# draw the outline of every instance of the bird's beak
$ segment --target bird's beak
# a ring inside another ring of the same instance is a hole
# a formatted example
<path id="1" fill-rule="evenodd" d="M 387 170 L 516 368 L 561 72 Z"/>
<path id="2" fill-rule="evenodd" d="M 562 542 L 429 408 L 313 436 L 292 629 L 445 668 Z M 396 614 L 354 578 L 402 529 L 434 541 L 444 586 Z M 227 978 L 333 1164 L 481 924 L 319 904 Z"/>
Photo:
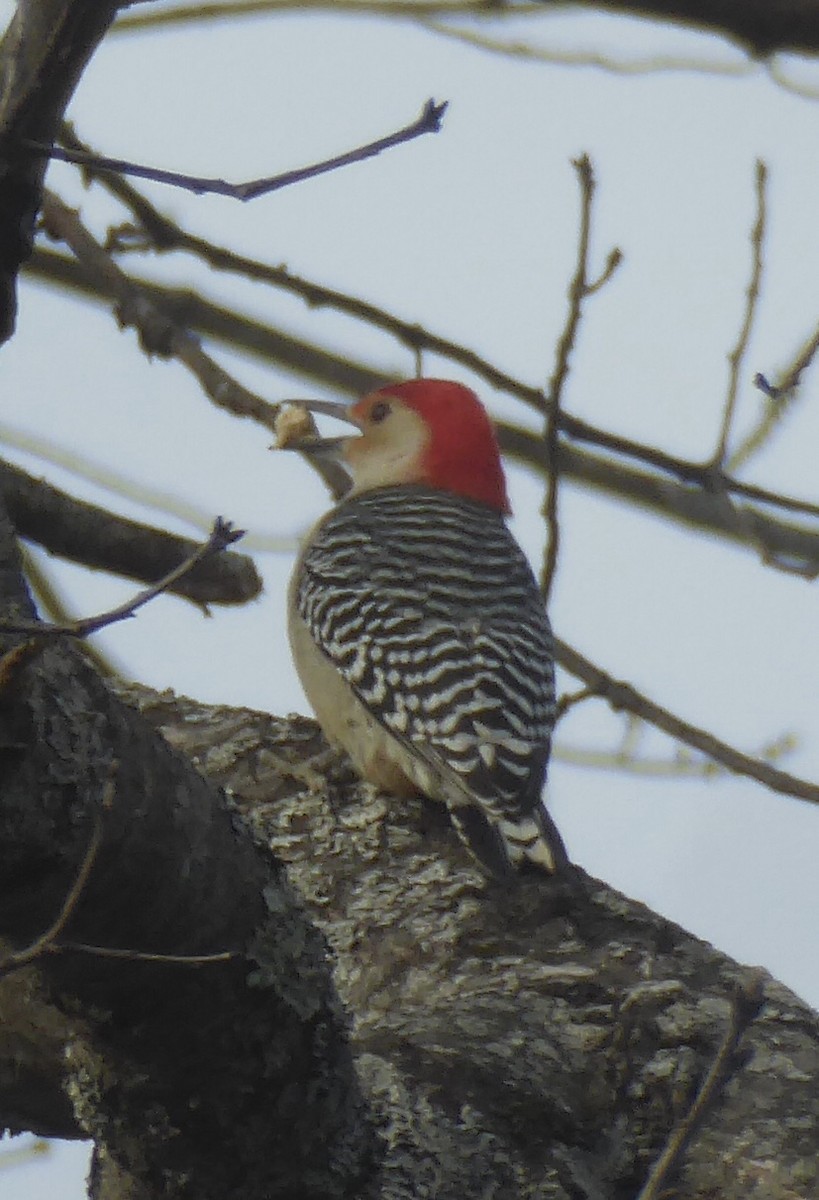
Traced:
<path id="1" fill-rule="evenodd" d="M 358 423 L 350 415 L 350 405 L 337 402 L 314 399 L 287 400 L 285 403 L 303 408 L 312 413 L 327 415 L 354 425 Z"/>
<path id="2" fill-rule="evenodd" d="M 306 414 L 326 415 L 358 427 L 358 423 L 350 414 L 350 406 L 337 402 L 314 399 L 293 399 L 282 402 L 289 407 L 284 409 L 277 423 L 277 448 L 298 451 L 311 456 L 339 459 L 350 436 L 322 437 L 315 432 L 315 424 L 306 418 Z"/>

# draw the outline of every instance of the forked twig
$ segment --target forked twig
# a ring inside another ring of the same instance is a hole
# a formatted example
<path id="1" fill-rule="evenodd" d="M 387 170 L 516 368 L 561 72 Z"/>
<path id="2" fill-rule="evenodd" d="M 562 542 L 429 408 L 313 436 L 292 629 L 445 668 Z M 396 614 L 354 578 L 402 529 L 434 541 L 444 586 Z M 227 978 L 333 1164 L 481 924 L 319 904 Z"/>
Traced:
<path id="1" fill-rule="evenodd" d="M 784 415 L 793 405 L 804 371 L 811 365 L 819 350 L 819 328 L 817 328 L 801 349 L 790 366 L 779 374 L 775 383 L 771 383 L 761 371 L 754 376 L 754 385 L 767 397 L 768 403 L 754 428 L 747 434 L 729 459 L 728 469 L 733 472 L 738 470 L 765 444 Z"/>
<path id="2" fill-rule="evenodd" d="M 758 160 L 756 166 L 756 189 L 757 211 L 754 226 L 751 233 L 752 263 L 751 276 L 746 293 L 746 302 L 743 320 L 736 344 L 729 357 L 730 370 L 728 387 L 719 437 L 712 461 L 715 470 L 721 470 L 725 464 L 731 427 L 735 411 L 741 370 L 746 354 L 758 303 L 763 266 L 763 250 L 766 227 L 766 201 L 767 167 L 763 161 Z"/>
<path id="3" fill-rule="evenodd" d="M 555 656 L 560 665 L 587 685 L 585 690 L 579 694 L 579 699 L 586 699 L 592 692 L 606 699 L 613 709 L 631 713 L 722 764 L 735 773 L 755 779 L 773 791 L 819 804 L 819 785 L 781 771 L 770 763 L 747 755 L 703 729 L 693 725 L 649 699 L 628 683 L 616 679 L 599 668 L 566 643 L 555 638 Z"/>
<path id="4" fill-rule="evenodd" d="M 429 99 L 416 120 L 401 129 L 357 148 L 318 163 L 272 176 L 239 183 L 231 183 L 223 179 L 193 176 L 135 163 L 127 160 L 89 154 L 84 151 L 51 146 L 29 139 L 22 139 L 22 146 L 35 154 L 81 166 L 92 167 L 95 172 L 106 172 L 137 177 L 187 190 L 197 195 L 208 194 L 220 195 L 246 202 L 289 186 L 373 157 L 386 150 L 426 134 L 439 132 L 448 102 L 438 103 Z"/>
<path id="5" fill-rule="evenodd" d="M 543 389 L 528 384 L 493 364 L 474 351 L 358 298 L 289 273 L 285 268 L 255 260 L 191 235 L 164 215 L 125 180 L 116 176 L 102 176 L 100 182 L 129 207 L 156 251 L 180 250 L 195 255 L 216 269 L 235 272 L 301 296 L 309 305 L 330 307 L 385 331 L 414 353 L 420 349 L 446 357 L 470 370 L 495 388 L 508 392 L 544 415 L 548 410 L 548 399 Z M 560 432 L 570 439 L 594 445 L 650 466 L 685 483 L 707 488 L 715 486 L 711 465 L 684 459 L 651 446 L 602 430 L 562 410 L 559 416 Z M 196 300 L 193 321 L 216 336 L 258 352 L 257 327 L 247 328 L 244 321 Z M 719 482 L 727 492 L 792 512 L 819 517 L 819 505 L 743 482 L 723 472 Z M 271 429 L 275 412 L 270 412 L 273 406 L 265 405 L 266 414 L 257 414 L 243 395 L 241 407 L 213 395 L 205 383 L 206 391 L 217 403 L 243 415 L 250 415 Z M 595 291 L 607 281 L 622 259 L 619 250 L 613 250 L 599 279 L 589 284 L 590 291 Z M 354 376 L 353 392 L 375 386 L 374 379 L 358 380 L 358 369 L 342 379 L 340 387 Z M 155 286 L 128 280 L 144 302 L 157 293 Z M 131 248 L 133 240 L 118 236 L 110 235 L 107 250 Z M 87 149 L 64 124 L 60 136 L 71 148 Z M 68 277 L 69 285 L 93 292 L 72 273 Z M 65 283 L 67 266 L 55 255 L 60 272 L 56 278 Z M 302 365 L 308 350 L 300 344 L 297 351 Z M 340 364 L 333 359 L 333 370 L 338 384 Z M 35 251 L 34 266 L 40 264 L 44 253 Z M 310 367 L 320 373 L 322 362 L 316 359 Z M 53 278 L 52 269 L 37 272 L 47 278 Z M 263 402 L 251 396 L 258 406 Z"/>
<path id="6" fill-rule="evenodd" d="M 243 536 L 244 531 L 234 529 L 231 523 L 217 517 L 207 541 L 175 568 L 155 583 L 144 589 L 128 601 L 104 613 L 63 624 L 55 624 L 32 622 L 10 622 L 0 624 L 0 632 L 22 634 L 36 638 L 63 636 L 83 638 L 117 622 L 133 617 L 137 610 L 170 588 L 197 565 L 210 556 L 221 552 Z"/>
<path id="7" fill-rule="evenodd" d="M 565 325 L 557 346 L 555 366 L 549 384 L 549 405 L 544 436 L 548 466 L 547 487 L 543 510 L 547 522 L 548 534 L 541 579 L 541 590 L 548 605 L 558 557 L 560 536 L 558 514 L 559 465 L 558 460 L 558 444 L 561 425 L 561 406 L 563 390 L 569 371 L 570 356 L 574 347 L 582 313 L 582 304 L 587 297 L 600 289 L 611 276 L 623 257 L 617 248 L 610 253 L 604 271 L 596 281 L 588 281 L 588 265 L 592 204 L 595 185 L 592 164 L 587 154 L 572 162 L 579 179 L 581 194 L 580 227 L 576 269 L 569 288 L 569 305 Z"/>

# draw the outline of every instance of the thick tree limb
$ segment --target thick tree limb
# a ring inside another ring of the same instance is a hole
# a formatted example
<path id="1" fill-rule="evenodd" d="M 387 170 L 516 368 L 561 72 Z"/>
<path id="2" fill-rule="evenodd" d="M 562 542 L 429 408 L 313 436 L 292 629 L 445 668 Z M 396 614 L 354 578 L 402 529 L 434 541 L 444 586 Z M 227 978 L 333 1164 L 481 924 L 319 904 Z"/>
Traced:
<path id="1" fill-rule="evenodd" d="M 0 461 L 0 489 L 12 522 L 20 536 L 40 544 L 50 552 L 94 569 L 104 570 L 150 584 L 167 574 L 195 550 L 197 542 L 128 519 L 74 497 L 8 463 Z M 200 604 L 241 604 L 255 598 L 261 590 L 261 580 L 251 557 L 233 551 L 229 551 L 199 564 L 168 590 Z"/>
<path id="2" fill-rule="evenodd" d="M 734 990 L 754 976 L 681 930 L 581 873 L 569 884 L 530 875 L 510 892 L 489 884 L 473 869 L 440 810 L 420 802 L 399 805 L 356 784 L 345 764 L 329 755 L 314 723 L 203 705 L 134 688 L 127 696 L 175 747 L 174 770 L 193 759 L 213 782 L 230 788 L 260 841 L 286 862 L 291 883 L 332 947 L 336 985 L 352 1016 L 352 1046 L 361 1089 L 382 1136 L 380 1155 L 349 1194 L 371 1200 L 431 1194 L 442 1200 L 487 1193 L 501 1200 L 637 1195 L 712 1065 L 730 1023 Z M 172 992 L 205 1042 L 194 1095 L 223 1102 L 220 1020 L 236 1031 L 243 1023 L 215 968 L 163 968 L 131 962 L 124 977 L 140 995 L 123 1004 L 105 962 L 56 956 L 42 966 L 53 992 L 75 996 L 69 1058 L 54 1055 L 53 1074 L 25 1075 L 16 1091 L 0 1088 L 0 1103 L 56 1121 L 49 1091 L 67 1082 L 81 1126 L 118 1146 L 145 1141 L 144 1111 L 168 1104 L 166 1072 L 176 1069 L 163 994 Z M 819 1022 L 793 995 L 769 980 L 762 1013 L 749 1031 L 748 1057 L 716 1098 L 682 1160 L 678 1200 L 719 1193 L 721 1200 L 747 1200 L 759 1184 L 767 1200 L 812 1194 L 819 1184 L 815 1147 L 819 1100 L 813 1081 L 819 1068 Z M 183 882 L 191 852 L 172 831 L 180 818 L 178 784 L 158 797 L 139 798 L 148 777 L 129 771 L 128 788 L 105 817 L 106 859 L 90 876 L 85 908 L 76 918 L 97 943 L 194 950 L 224 945 L 248 898 L 245 874 L 231 876 L 236 844 L 197 840 L 193 878 L 230 878 L 239 891 L 212 896 Z M 60 806 L 46 805 L 41 842 L 58 860 L 44 875 L 50 897 L 35 920 L 24 894 L 16 912 L 20 938 L 30 939 L 56 915 L 88 838 L 64 837 L 73 853 L 61 855 L 51 838 Z M 271 1119 L 262 1079 L 230 1133 L 241 1141 L 229 1151 L 255 1163 L 257 1133 L 237 1135 L 245 1120 Z M 112 1060 L 135 1103 L 78 1084 L 109 1070 Z M 118 725 L 102 707 L 95 738 L 102 749 Z M 178 1170 L 189 1147 L 187 1114 L 175 1141 Z M 61 676 L 67 698 L 89 686 L 69 674 Z M 322 972 L 302 978 L 297 987 L 321 987 Z M 11 1026 L 0 1056 L 15 1052 L 15 1026 Z M 114 998 L 115 1026 L 98 1015 Z M 134 1046 L 140 1051 L 141 1084 L 135 1083 Z M 0 984 L 0 1004 L 18 978 Z M 151 743 L 140 733 L 138 763 Z M 148 914 L 132 911 L 137 894 Z M 145 1196 L 174 1195 L 151 1186 Z M 7 928 L 7 890 L 0 911 Z M 71 857 L 72 873 L 57 867 Z M 80 770 L 77 755 L 64 766 Z"/>
<path id="3" fill-rule="evenodd" d="M 63 1087 L 72 1101 L 74 1128 L 96 1139 L 101 1164 L 95 1196 L 108 1200 L 112 1166 L 151 1197 L 182 1195 L 184 1185 L 203 1200 L 238 1194 L 253 1200 L 290 1196 L 344 1196 L 368 1159 L 370 1140 L 346 1041 L 345 1023 L 332 987 L 324 944 L 268 854 L 254 844 L 222 795 L 109 691 L 81 655 L 61 642 L 3 658 L 0 698 L 0 933 L 13 949 L 29 946 L 48 929 L 48 951 L 36 960 L 47 997 L 68 1017 L 48 1093 L 44 1053 L 37 1057 L 30 1020 L 20 1056 L 27 1067 L 19 1085 L 32 1084 L 27 1095 L 9 1084 L 10 1061 L 0 1071 L 1 1126 L 26 1118 L 36 1129 L 68 1131 L 70 1119 L 57 1102 Z M 0 591 L 5 619 L 30 619 L 33 614 L 19 578 L 7 523 L 0 530 Z M 209 955 L 227 952 L 231 960 L 196 967 L 141 961 L 140 954 Z M 113 959 L 70 951 L 70 943 L 130 950 L 131 957 Z M 21 986 L 13 975 L 0 985 L 0 1005 L 18 1014 L 7 989 Z M 87 868 L 89 839 L 99 822 L 101 842 Z M 7 1028 L 4 1043 L 13 1063 L 18 1055 Z M 35 1110 L 38 1096 L 49 1097 L 40 1119 Z"/>
<path id="4" fill-rule="evenodd" d="M 755 982 L 756 976 L 641 906 L 580 874 L 574 888 L 530 875 L 510 892 L 486 884 L 470 864 L 446 821 L 432 805 L 397 802 L 355 785 L 346 764 L 329 756 L 314 723 L 222 708 L 216 709 L 142 690 L 130 694 L 180 751 L 195 756 L 207 774 L 234 789 L 258 834 L 273 846 L 333 947 L 339 991 L 353 1014 L 357 1068 L 384 1135 L 385 1162 L 376 1188 L 359 1194 L 385 1198 L 429 1194 L 445 1200 L 483 1194 L 510 1200 L 581 1197 L 597 1200 L 636 1195 L 674 1130 L 684 1118 L 730 1027 L 736 986 Z M 777 1198 L 812 1195 L 819 1184 L 815 1145 L 819 1098 L 813 1083 L 819 1064 L 819 1022 L 778 984 L 767 981 L 764 1010 L 749 1032 L 748 1052 L 690 1144 L 678 1183 L 677 1200 Z"/>
<path id="5" fill-rule="evenodd" d="M 13 333 L 16 311 L 16 276 L 20 265 L 31 251 L 34 227 L 47 160 L 19 153 L 20 138 L 31 138 L 46 145 L 52 143 L 65 108 L 89 58 L 113 20 L 120 5 L 114 0 L 18 0 L 17 10 L 0 45 L 0 233 L 0 343 Z"/>

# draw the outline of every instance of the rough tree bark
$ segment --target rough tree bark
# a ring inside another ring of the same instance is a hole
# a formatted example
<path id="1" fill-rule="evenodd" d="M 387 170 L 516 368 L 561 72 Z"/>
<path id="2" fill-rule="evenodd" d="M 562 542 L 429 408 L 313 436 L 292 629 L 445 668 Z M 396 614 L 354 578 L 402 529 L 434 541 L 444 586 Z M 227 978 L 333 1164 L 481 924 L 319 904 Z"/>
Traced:
<path id="1" fill-rule="evenodd" d="M 114 0 L 18 0 L 17 10 L 0 44 L 0 344 L 13 334 L 16 314 L 16 278 L 20 265 L 30 255 L 47 160 L 21 150 L 20 139 L 25 138 L 51 145 L 65 108 L 87 62 L 121 6 Z"/>
<path id="2" fill-rule="evenodd" d="M 17 655 L 3 637 L 0 697 L 0 937 L 19 950 L 54 923 L 84 861 L 91 868 L 60 937 L 72 943 L 164 955 L 211 955 L 232 950 L 230 959 L 200 966 L 103 957 L 84 949 L 45 954 L 38 962 L 42 982 L 13 972 L 1 984 L 0 1126 L 95 1138 L 98 1150 L 92 1194 L 102 1197 L 195 1195 L 203 1197 L 341 1196 L 363 1175 L 371 1153 L 370 1132 L 347 1041 L 345 1017 L 334 991 L 325 943 L 269 853 L 253 843 L 230 804 L 136 714 L 110 693 L 81 653 L 70 644 L 30 644 Z M 0 620 L 31 616 L 7 520 L 0 527 Z M 90 860 L 87 847 L 98 840 L 100 848 Z"/>

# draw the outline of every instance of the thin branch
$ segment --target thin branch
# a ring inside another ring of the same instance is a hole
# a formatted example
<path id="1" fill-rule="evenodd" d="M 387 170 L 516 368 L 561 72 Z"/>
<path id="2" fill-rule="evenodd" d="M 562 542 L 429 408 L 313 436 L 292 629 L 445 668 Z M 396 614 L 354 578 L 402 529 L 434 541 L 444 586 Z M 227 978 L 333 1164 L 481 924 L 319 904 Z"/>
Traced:
<path id="1" fill-rule="evenodd" d="M 181 563 L 161 579 L 140 592 L 128 601 L 99 615 L 81 619 L 65 624 L 53 624 L 33 622 L 16 622 L 0 623 L 0 632 L 18 634 L 39 638 L 57 636 L 67 636 L 83 638 L 113 624 L 134 616 L 136 611 L 170 588 L 201 562 L 212 555 L 220 553 L 243 536 L 243 531 L 234 530 L 231 524 L 218 517 L 208 539 Z"/>
<path id="2" fill-rule="evenodd" d="M 688 1111 L 671 1133 L 662 1152 L 637 1196 L 636 1200 L 659 1200 L 664 1195 L 672 1176 L 678 1169 L 690 1139 L 741 1063 L 738 1054 L 741 1040 L 758 1015 L 764 1001 L 764 973 L 756 969 L 738 989 L 732 1003 L 729 1024 L 708 1071 Z"/>
<path id="3" fill-rule="evenodd" d="M 614 247 L 608 254 L 603 270 L 596 280 L 590 281 L 587 280 L 586 287 L 586 296 L 592 295 L 599 291 L 612 277 L 623 261 L 623 253 L 619 247 Z"/>
<path id="4" fill-rule="evenodd" d="M 543 16 L 543 6 L 537 3 L 504 4 L 504 0 L 274 0 L 273 0 L 228 0 L 224 2 L 183 5 L 154 12 L 122 14 L 115 23 L 112 32 L 123 33 L 160 26 L 217 21 L 245 16 L 297 11 L 368 14 L 402 19 L 424 17 L 431 14 L 441 15 L 497 18 L 505 12 L 515 16 L 526 15 Z"/>
<path id="5" fill-rule="evenodd" d="M 152 953 L 120 948 L 105 947 L 75 942 L 60 942 L 49 948 L 54 952 L 73 952 L 87 954 L 95 957 L 131 961 L 139 961 L 190 966 L 200 966 L 231 961 L 241 956 L 239 951 L 226 951 L 197 955 Z"/>
<path id="6" fill-rule="evenodd" d="M 510 41 L 484 34 L 470 27 L 451 24 L 449 20 L 439 20 L 438 16 L 450 17 L 487 15 L 480 9 L 474 13 L 468 9 L 464 15 L 458 10 L 451 14 L 437 12 L 431 4 L 430 11 L 436 11 L 436 17 L 417 16 L 417 23 L 430 32 L 490 53 L 526 61 L 532 61 L 571 68 L 591 68 L 612 75 L 626 78 L 662 74 L 694 74 L 705 77 L 743 79 L 756 76 L 762 71 L 782 90 L 811 101 L 819 100 L 819 89 L 797 82 L 786 74 L 783 60 L 777 55 L 750 58 L 734 62 L 659 55 L 642 58 L 618 58 L 607 51 L 582 50 L 576 51 L 536 45 L 518 40 Z M 394 15 L 395 0 L 373 1 L 372 7 L 387 16 Z M 292 4 L 302 7 L 302 0 L 272 0 L 276 6 Z M 527 5 L 525 15 L 544 15 L 543 5 L 533 11 Z M 158 13 L 156 18 L 161 19 L 166 13 Z M 520 15 L 515 6 L 514 15 Z M 266 0 L 257 0 L 260 5 Z"/>
<path id="7" fill-rule="evenodd" d="M 696 757 L 682 747 L 671 757 L 639 757 L 635 752 L 628 752 L 622 749 L 609 751 L 570 745 L 562 742 L 552 747 L 552 759 L 581 769 L 598 770 L 636 776 L 672 780 L 693 778 L 705 780 L 721 779 L 732 773 L 728 767 L 711 759 Z M 797 742 L 792 734 L 784 734 L 776 741 L 760 749 L 758 757 L 762 761 L 770 763 L 779 761 L 795 749 Z"/>
<path id="8" fill-rule="evenodd" d="M 379 370 L 371 365 L 322 348 L 309 341 L 235 310 L 213 303 L 190 289 L 161 285 L 147 278 L 124 276 L 146 307 L 153 306 L 175 323 L 268 364 L 274 363 L 287 371 L 311 380 L 320 380 L 340 392 L 357 396 L 376 386 L 401 377 L 399 366 Z M 93 268 L 71 256 L 36 247 L 24 269 L 26 274 L 105 305 L 117 299 L 117 287 Z M 280 406 L 255 398 L 259 411 L 234 407 L 235 397 L 226 389 L 224 395 L 206 393 L 213 402 L 238 416 L 246 416 L 271 431 Z"/>
<path id="9" fill-rule="evenodd" d="M 558 447 L 559 468 L 563 477 L 625 500 L 667 519 L 671 519 L 698 531 L 709 531 L 748 547 L 747 534 L 740 529 L 734 516 L 712 491 L 670 482 L 657 474 L 631 468 L 606 457 L 577 449 L 563 440 Z M 810 577 L 819 574 L 819 530 L 784 522 L 750 505 L 742 505 L 742 519 L 752 525 L 757 546 L 763 546 L 768 559 Z M 498 426 L 499 441 L 503 452 L 540 473 L 549 467 L 542 438 L 537 433 L 501 422 Z"/>
<path id="10" fill-rule="evenodd" d="M 594 688 L 588 687 L 584 687 L 573 692 L 563 692 L 558 699 L 555 714 L 555 725 L 574 707 L 584 702 L 589 699 L 598 698 L 599 693 Z"/>
<path id="11" fill-rule="evenodd" d="M 819 785 L 781 771 L 769 763 L 747 755 L 702 729 L 692 725 L 649 699 L 626 682 L 617 680 L 586 659 L 565 642 L 555 638 L 556 660 L 567 670 L 603 698 L 617 711 L 628 711 L 722 764 L 735 773 L 755 779 L 773 791 L 819 804 Z"/>
<path id="12" fill-rule="evenodd" d="M 292 274 L 284 268 L 262 263 L 185 232 L 124 180 L 108 176 L 100 181 L 130 208 L 159 253 L 176 249 L 195 255 L 216 269 L 235 272 L 300 296 L 311 306 L 333 308 L 388 333 L 415 355 L 422 349 L 452 360 L 486 381 L 489 385 L 518 398 L 543 415 L 548 411 L 549 399 L 544 390 L 528 384 L 495 366 L 476 352 L 361 299 Z M 713 487 L 715 478 L 709 465 L 680 458 L 653 447 L 599 429 L 562 411 L 557 419 L 560 431 L 569 437 L 645 463 L 684 482 Z M 721 486 L 732 493 L 795 512 L 819 516 L 819 506 L 743 482 L 723 473 L 720 477 Z M 610 277 L 621 261 L 620 251 L 613 250 L 599 279 L 588 285 L 590 291 L 597 291 Z M 121 234 L 109 236 L 107 249 L 122 250 L 132 245 Z M 64 126 L 60 138 L 73 145 L 82 146 L 68 126 Z M 349 384 L 351 392 L 360 392 L 373 385 L 372 375 L 366 382 Z M 44 253 L 36 251 L 32 265 L 36 268 Z M 383 381 L 389 379 L 389 372 L 384 372 Z"/>
<path id="13" fill-rule="evenodd" d="M 771 384 L 763 373 L 757 373 L 753 383 L 766 397 L 769 402 L 755 428 L 751 430 L 729 460 L 729 469 L 735 473 L 767 442 L 782 419 L 792 408 L 805 370 L 811 365 L 819 349 L 819 327 L 799 351 L 791 366 L 777 376 L 777 383 Z"/>
<path id="14" fill-rule="evenodd" d="M 21 541 L 20 547 L 23 573 L 35 604 L 44 621 L 54 624 L 70 622 L 72 615 L 43 560 L 46 556 L 36 555 L 31 547 Z M 95 670 L 103 677 L 110 680 L 116 679 L 125 673 L 109 654 L 104 653 L 99 645 L 88 641 L 80 642 L 81 650 L 94 665 Z M 36 640 L 25 644 L 36 646 L 39 653 L 42 647 Z"/>
<path id="15" fill-rule="evenodd" d="M 543 513 L 547 521 L 548 535 L 541 577 L 541 590 L 548 605 L 558 558 L 560 537 L 558 515 L 559 466 L 558 449 L 562 396 L 581 318 L 583 301 L 593 292 L 599 290 L 612 275 L 622 256 L 617 248 L 610 253 L 603 272 L 597 281 L 590 283 L 588 277 L 588 263 L 592 205 L 595 185 L 592 163 L 586 154 L 572 163 L 579 179 L 581 195 L 580 224 L 576 270 L 569 288 L 569 305 L 565 325 L 557 345 L 555 365 L 548 387 L 550 400 L 544 437 L 549 466 Z"/>
<path id="16" fill-rule="evenodd" d="M 80 866 L 56 918 L 50 927 L 33 942 L 22 950 L 9 954 L 0 959 L 0 980 L 46 954 L 69 952 L 82 953 L 102 958 L 192 966 L 199 966 L 230 961 L 240 956 L 237 950 L 198 955 L 153 953 L 126 949 L 96 946 L 83 943 L 59 941 L 59 936 L 68 923 L 87 884 L 102 842 L 103 827 L 102 814 L 113 802 L 117 763 L 112 764 L 103 794 L 100 810 L 95 813 L 94 826 Z"/>
<path id="17" fill-rule="evenodd" d="M 745 78 L 764 71 L 776 86 L 795 95 L 814 101 L 819 99 L 819 90 L 791 79 L 786 72 L 787 57 L 768 52 L 763 55 L 755 48 L 750 59 L 734 62 L 667 56 L 653 56 L 641 59 L 618 59 L 607 53 L 540 47 L 527 43 L 496 39 L 437 18 L 460 18 L 497 20 L 505 16 L 544 18 L 543 3 L 506 3 L 502 0 L 222 0 L 222 2 L 187 5 L 147 12 L 122 14 L 114 23 L 111 33 L 120 34 L 159 26 L 215 22 L 247 16 L 268 15 L 299 11 L 376 15 L 385 19 L 412 20 L 431 32 L 460 41 L 490 52 L 567 67 L 594 68 L 618 76 L 633 76 L 679 72 L 718 77 Z"/>
<path id="18" fill-rule="evenodd" d="M 590 50 L 570 50 L 536 45 L 516 39 L 511 41 L 487 35 L 469 27 L 455 25 L 433 18 L 419 18 L 419 23 L 432 32 L 478 49 L 508 57 L 568 67 L 594 68 L 609 74 L 628 77 L 659 74 L 690 73 L 709 76 L 743 78 L 758 72 L 758 64 L 748 61 L 728 62 L 663 55 L 632 59 L 616 58 L 612 54 Z"/>
<path id="19" fill-rule="evenodd" d="M 102 819 L 100 811 L 94 813 L 94 826 L 80 866 L 58 914 L 51 926 L 33 942 L 23 949 L 4 956 L 0 962 L 0 980 L 43 955 L 53 947 L 59 935 L 67 924 L 88 881 L 102 842 Z M 113 786 L 114 765 L 106 787 Z M 103 796 L 103 807 L 108 807 L 111 803 Z"/>
<path id="20" fill-rule="evenodd" d="M 44 546 L 49 552 L 93 568 L 108 571 L 147 583 L 153 583 L 199 549 L 198 542 L 125 518 L 70 495 L 0 459 L 0 489 L 13 524 L 21 537 Z M 178 580 L 168 590 L 199 605 L 245 603 L 260 593 L 261 581 L 251 558 L 244 554 L 230 553 L 198 567 Z M 0 437 L 5 432 L 0 424 Z"/>
<path id="21" fill-rule="evenodd" d="M 172 312 L 178 310 L 192 327 L 219 341 L 317 381 L 343 395 L 357 396 L 402 376 L 400 371 L 355 361 L 265 325 L 252 318 L 218 307 L 191 293 L 164 288 L 146 279 L 132 280 L 146 300 Z M 699 532 L 706 530 L 733 540 L 739 539 L 735 521 L 727 522 L 723 505 L 717 504 L 712 493 L 701 486 L 682 486 L 649 471 L 637 470 L 612 458 L 577 449 L 563 439 L 559 448 L 562 474 L 588 486 L 616 496 Z M 819 531 L 785 521 L 747 505 L 744 510 L 771 559 L 811 577 L 819 568 Z M 30 275 L 74 290 L 98 301 L 103 300 L 96 282 L 72 259 L 37 248 L 26 269 Z M 539 473 L 548 467 L 541 435 L 500 421 L 497 428 L 503 450 Z M 819 517 L 819 505 L 747 485 L 736 484 L 737 494 L 747 493 L 783 510 Z M 702 463 L 690 464 L 692 475 L 702 474 Z M 748 546 L 744 535 L 739 544 Z"/>
<path id="22" fill-rule="evenodd" d="M 192 176 L 118 159 L 50 146 L 27 139 L 21 139 L 22 148 L 52 159 L 92 168 L 96 172 L 106 172 L 137 177 L 187 190 L 197 195 L 215 194 L 245 202 L 287 187 L 371 158 L 388 149 L 440 130 L 447 103 L 437 103 L 430 98 L 415 120 L 401 129 L 355 149 L 313 165 L 285 172 L 274 176 L 238 183 L 231 183 L 221 179 Z"/>
<path id="23" fill-rule="evenodd" d="M 187 324 L 222 342 L 326 384 L 345 394 L 360 395 L 401 375 L 399 368 L 378 368 L 340 356 L 207 301 L 192 293 L 163 287 L 149 280 L 125 277 L 145 302 L 181 316 Z M 709 494 L 671 485 L 666 481 L 575 450 L 563 444 L 560 453 L 573 453 L 576 475 L 619 495 L 618 477 L 623 470 L 626 485 L 624 494 L 672 516 L 678 516 L 674 503 L 666 505 L 664 495 L 678 499 L 682 521 L 723 531 L 725 524 Z M 561 431 L 579 440 L 598 445 L 624 457 L 634 459 L 692 485 L 713 487 L 713 479 L 702 463 L 680 459 L 661 450 L 609 434 L 561 412 Z M 415 344 L 455 360 L 497 388 L 525 401 L 540 413 L 546 412 L 546 393 L 510 376 L 470 351 L 394 318 Z M 36 248 L 25 269 L 28 274 L 99 299 L 116 293 L 104 278 L 89 273 L 65 256 Z M 723 487 L 732 492 L 790 512 L 819 517 L 819 505 L 723 476 Z M 520 457 L 542 469 L 543 439 L 506 426 Z M 277 407 L 260 400 L 264 414 L 254 418 L 271 429 Z M 771 536 L 775 541 L 777 522 L 759 514 Z M 810 538 L 810 533 L 785 527 L 785 537 Z M 319 289 L 323 294 L 314 303 L 327 303 L 328 289 Z M 813 558 L 812 545 L 799 552 Z"/>
<path id="24" fill-rule="evenodd" d="M 756 190 L 757 212 L 751 236 L 752 260 L 751 278 L 746 293 L 746 302 L 743 320 L 735 347 L 729 356 L 730 374 L 720 433 L 712 461 L 715 469 L 722 470 L 726 460 L 728 443 L 736 405 L 740 375 L 749 342 L 758 303 L 763 266 L 763 250 L 766 227 L 766 200 L 767 166 L 759 159 L 756 165 Z"/>
<path id="25" fill-rule="evenodd" d="M 142 347 L 147 353 L 176 358 L 186 366 L 198 380 L 206 394 L 218 405 L 238 416 L 251 417 L 273 430 L 277 407 L 244 388 L 203 351 L 197 339 L 175 322 L 143 293 L 140 287 L 125 275 L 83 225 L 77 214 L 52 193 L 46 191 L 43 204 L 43 222 L 50 236 L 67 243 L 80 262 L 92 272 L 99 285 L 117 300 L 117 319 L 123 327 L 131 325 L 138 330 Z"/>

